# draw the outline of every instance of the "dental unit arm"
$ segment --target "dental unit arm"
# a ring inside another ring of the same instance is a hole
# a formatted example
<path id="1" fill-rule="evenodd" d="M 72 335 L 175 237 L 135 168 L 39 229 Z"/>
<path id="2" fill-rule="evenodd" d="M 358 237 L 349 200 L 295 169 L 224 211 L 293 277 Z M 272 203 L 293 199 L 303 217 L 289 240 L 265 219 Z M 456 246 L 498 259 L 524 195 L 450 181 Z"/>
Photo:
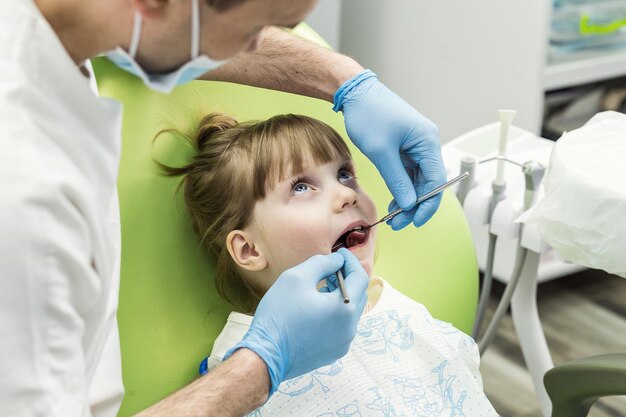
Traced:
<path id="1" fill-rule="evenodd" d="M 500 123 L 496 122 L 471 131 L 443 145 L 442 152 L 448 173 L 448 177 L 452 178 L 460 172 L 469 172 L 469 178 L 458 185 L 455 191 L 462 204 L 471 229 L 480 269 L 485 272 L 489 232 L 495 233 L 498 237 L 493 270 L 494 279 L 506 283 L 512 275 L 514 259 L 520 236 L 519 224 L 514 221 L 524 209 L 524 199 L 530 194 L 527 190 L 525 175 L 517 169 L 506 169 L 504 178 L 506 193 L 496 204 L 492 204 L 493 185 L 496 174 L 496 164 L 489 161 L 498 160 L 498 146 L 500 131 Z M 512 124 L 509 129 L 506 159 L 511 163 L 523 168 L 522 162 L 533 161 L 547 168 L 554 142 L 539 137 Z M 542 255 L 537 274 L 537 282 L 544 282 L 582 270 L 582 267 L 565 262 L 544 243 L 540 244 L 533 233 L 533 228 L 524 228 L 522 239 L 532 243 L 532 248 Z M 541 197 L 545 191 L 540 181 L 533 192 L 534 199 Z"/>
<path id="2" fill-rule="evenodd" d="M 486 267 L 484 291 L 481 292 L 480 302 L 474 327 L 473 337 L 478 340 L 479 351 L 481 355 L 485 352 L 495 335 L 498 326 L 506 314 L 516 287 L 521 275 L 522 269 L 525 262 L 528 249 L 524 248 L 519 240 L 514 267 L 511 277 L 499 302 L 494 315 L 483 337 L 479 339 L 479 333 L 489 297 L 493 274 L 493 259 L 497 237 L 496 233 L 489 231 L 490 236 L 488 254 L 489 258 Z M 499 154 L 496 158 L 498 164 L 496 178 L 492 183 L 492 195 L 488 219 L 490 223 L 496 205 L 505 198 L 504 193 L 506 183 L 503 175 L 505 163 L 520 164 L 506 158 L 506 145 L 510 123 L 515 113 L 508 110 L 499 111 L 501 121 Z M 523 205 L 523 211 L 529 210 L 536 200 L 537 192 L 545 173 L 545 167 L 536 161 L 528 161 L 521 166 L 525 181 L 525 187 Z M 522 235 L 523 225 L 520 225 L 519 235 Z M 489 162 L 489 159 L 480 162 Z"/>
<path id="3" fill-rule="evenodd" d="M 543 384 L 543 375 L 554 366 L 539 319 L 536 304 L 536 284 L 583 270 L 582 266 L 566 263 L 543 241 L 535 228 L 531 226 L 523 227 L 515 221 L 524 210 L 532 205 L 544 192 L 542 181 L 545 170 L 548 166 L 554 142 L 544 139 L 511 124 L 512 114 L 508 112 L 501 115 L 501 121 L 484 126 L 469 132 L 445 144 L 441 149 L 449 177 L 466 170 L 471 176 L 457 187 L 456 192 L 466 214 L 475 246 L 478 264 L 484 274 L 483 287 L 473 335 L 477 335 L 483 317 L 491 285 L 488 281 L 489 276 L 508 285 L 491 322 L 483 337 L 478 342 L 481 353 L 485 351 L 493 337 L 498 324 L 505 314 L 510 301 L 513 320 L 523 354 L 535 388 L 544 417 L 550 416 L 551 403 Z M 505 164 L 512 165 L 505 170 Z M 511 169 L 514 164 L 517 169 Z"/>
<path id="4" fill-rule="evenodd" d="M 506 285 L 504 293 L 497 307 L 493 317 L 487 328 L 483 337 L 478 340 L 479 351 L 481 355 L 485 352 L 495 335 L 497 328 L 506 314 L 511 302 L 514 292 L 519 281 L 526 258 L 528 249 L 522 246 L 520 241 L 515 259 L 515 265 L 510 280 Z M 529 161 L 522 165 L 522 170 L 525 180 L 524 205 L 524 211 L 529 209 L 533 205 L 536 200 L 538 190 L 545 173 L 545 167 L 534 161 Z M 520 236 L 524 226 L 520 225 Z M 481 292 L 481 300 L 483 294 Z"/>

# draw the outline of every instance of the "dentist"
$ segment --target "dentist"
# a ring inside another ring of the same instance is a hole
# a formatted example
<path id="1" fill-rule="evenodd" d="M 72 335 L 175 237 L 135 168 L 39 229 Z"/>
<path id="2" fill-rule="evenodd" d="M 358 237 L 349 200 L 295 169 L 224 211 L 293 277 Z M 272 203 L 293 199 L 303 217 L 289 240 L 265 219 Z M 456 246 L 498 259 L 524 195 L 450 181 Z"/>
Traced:
<path id="1" fill-rule="evenodd" d="M 303 94 L 333 102 L 335 110 L 343 112 L 349 137 L 376 165 L 395 198 L 391 206 L 412 209 L 394 219 L 393 228 L 424 224 L 437 209 L 439 198 L 432 199 L 413 209 L 417 197 L 446 181 L 435 126 L 377 80 L 376 75 L 349 58 L 288 35 L 274 26 L 293 27 L 314 7 L 316 0 L 4 0 L 0 12 L 0 334 L 0 416 L 116 416 L 123 395 L 116 314 L 119 284 L 120 233 L 116 181 L 120 152 L 120 105 L 92 94 L 83 62 L 104 53 L 116 64 L 142 78 L 147 85 L 164 93 L 193 78 L 221 80 Z M 334 361 L 347 352 L 365 303 L 367 275 L 349 251 L 312 258 L 284 273 L 261 301 L 248 335 L 222 366 L 145 411 L 142 416 L 239 416 L 261 405 L 283 381 Z M 342 304 L 339 292 L 320 293 L 314 284 L 343 266 L 352 303 Z M 412 181 L 405 172 L 418 166 L 420 174 Z M 304 313 L 299 306 L 311 306 Z"/>

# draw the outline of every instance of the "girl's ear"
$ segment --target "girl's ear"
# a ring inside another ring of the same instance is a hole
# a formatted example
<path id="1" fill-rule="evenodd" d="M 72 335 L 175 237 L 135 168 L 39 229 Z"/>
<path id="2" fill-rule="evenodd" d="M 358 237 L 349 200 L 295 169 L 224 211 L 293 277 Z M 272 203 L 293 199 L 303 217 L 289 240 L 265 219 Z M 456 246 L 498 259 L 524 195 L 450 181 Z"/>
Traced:
<path id="1" fill-rule="evenodd" d="M 241 230 L 234 230 L 229 233 L 226 240 L 226 246 L 230 255 L 237 265 L 246 270 L 254 272 L 261 271 L 267 267 L 267 260 L 263 254 L 255 244 L 254 241 L 249 233 Z"/>

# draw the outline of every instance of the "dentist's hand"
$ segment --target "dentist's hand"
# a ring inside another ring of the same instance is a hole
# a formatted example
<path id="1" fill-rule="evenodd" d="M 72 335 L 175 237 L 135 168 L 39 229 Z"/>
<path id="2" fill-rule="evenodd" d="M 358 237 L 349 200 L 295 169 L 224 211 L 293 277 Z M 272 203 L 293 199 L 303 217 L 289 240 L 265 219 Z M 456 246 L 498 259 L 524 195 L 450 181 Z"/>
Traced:
<path id="1" fill-rule="evenodd" d="M 326 255 L 316 255 L 301 264 L 283 272 L 261 300 L 251 325 L 243 340 L 225 355 L 225 360 L 238 348 L 248 348 L 260 356 L 267 365 L 271 383 L 270 397 L 284 380 L 296 377 L 333 362 L 345 355 L 355 335 L 358 322 L 367 301 L 366 291 L 369 279 L 368 275 L 351 252 L 341 248 L 337 253 Z M 319 292 L 316 287 L 319 281 L 335 273 L 343 266 L 346 287 L 351 299 L 351 303 L 345 304 L 339 291 Z"/>
<path id="2" fill-rule="evenodd" d="M 421 196 L 444 183 L 446 179 L 446 173 L 441 154 L 437 127 L 379 81 L 373 72 L 365 70 L 341 86 L 334 95 L 334 110 L 343 112 L 347 133 L 353 142 L 375 165 L 384 179 L 394 198 L 390 205 L 390 210 L 399 207 L 408 211 L 397 216 L 390 223 L 395 230 L 403 228 L 412 221 L 418 227 L 427 222 L 438 209 L 441 199 L 441 194 L 426 201 L 415 208 L 417 196 Z M 412 179 L 407 172 L 411 173 Z"/>

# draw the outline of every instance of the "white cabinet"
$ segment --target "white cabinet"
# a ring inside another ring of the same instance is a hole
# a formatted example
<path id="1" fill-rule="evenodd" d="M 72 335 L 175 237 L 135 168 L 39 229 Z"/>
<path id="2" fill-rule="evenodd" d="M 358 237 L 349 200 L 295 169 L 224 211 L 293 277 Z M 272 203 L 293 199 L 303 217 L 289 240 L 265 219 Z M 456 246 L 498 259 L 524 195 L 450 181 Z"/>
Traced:
<path id="1" fill-rule="evenodd" d="M 595 54 L 586 56 L 582 54 L 580 58 L 558 63 L 548 63 L 545 68 L 544 77 L 544 89 L 548 91 L 561 88 L 569 87 L 622 76 L 626 74 L 626 51 L 615 51 L 599 52 Z"/>
<path id="2" fill-rule="evenodd" d="M 384 0 L 343 0 L 340 51 L 353 56 L 362 64 L 378 73 L 381 80 L 439 126 L 443 143 L 479 126 L 495 121 L 497 108 L 511 108 L 519 111 L 514 124 L 535 133 L 540 134 L 545 91 L 583 84 L 626 74 L 626 52 L 607 53 L 552 65 L 548 58 L 548 43 L 552 6 L 552 0 Z"/>

